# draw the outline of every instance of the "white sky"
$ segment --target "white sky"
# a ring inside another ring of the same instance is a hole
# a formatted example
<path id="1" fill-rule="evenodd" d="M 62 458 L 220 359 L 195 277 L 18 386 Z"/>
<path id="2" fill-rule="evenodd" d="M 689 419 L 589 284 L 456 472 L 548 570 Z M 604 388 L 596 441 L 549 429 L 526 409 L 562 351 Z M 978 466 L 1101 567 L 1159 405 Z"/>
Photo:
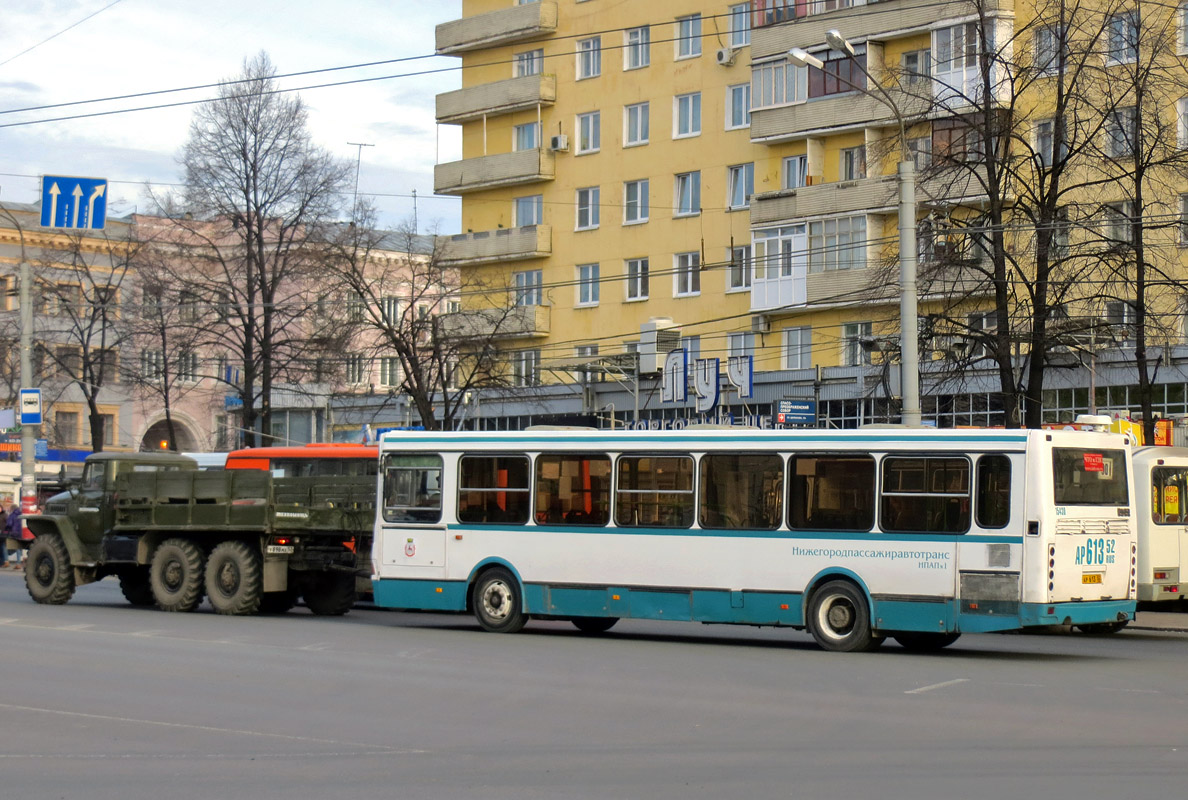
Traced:
<path id="1" fill-rule="evenodd" d="M 214 97 L 215 88 L 42 111 L 6 113 L 14 109 L 213 83 L 238 76 L 245 58 L 266 50 L 280 74 L 433 54 L 435 24 L 461 17 L 460 0 L 133 0 L 61 0 L 0 0 L 0 126 L 38 119 Z M 383 226 L 392 228 L 413 218 L 412 190 L 416 189 L 418 227 L 423 233 L 435 224 L 443 234 L 459 230 L 460 200 L 433 197 L 433 165 L 460 158 L 460 128 L 434 125 L 435 94 L 460 87 L 459 58 L 427 59 L 285 79 L 280 85 L 293 87 L 446 68 L 445 72 L 299 92 L 308 107 L 310 132 L 319 145 L 354 165 L 360 150 L 347 142 L 364 142 L 358 183 L 360 194 L 373 194 Z M 176 160 L 186 139 L 194 105 L 40 124 L 0 127 L 0 202 L 37 202 L 42 174 L 108 178 L 110 182 L 109 217 L 147 209 L 143 184 L 172 184 L 181 178 Z"/>

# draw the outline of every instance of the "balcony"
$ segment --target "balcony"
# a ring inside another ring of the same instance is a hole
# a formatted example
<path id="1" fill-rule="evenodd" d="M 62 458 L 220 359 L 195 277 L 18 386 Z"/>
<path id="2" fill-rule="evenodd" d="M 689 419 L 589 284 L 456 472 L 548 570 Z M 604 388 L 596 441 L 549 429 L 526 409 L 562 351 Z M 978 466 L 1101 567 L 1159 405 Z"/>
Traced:
<path id="1" fill-rule="evenodd" d="M 870 96 L 855 92 L 813 99 L 799 104 L 752 110 L 751 137 L 753 142 L 776 142 L 814 134 L 823 135 L 841 130 L 876 126 L 880 127 L 897 126 L 897 119 L 885 104 Z M 920 96 L 926 89 L 914 94 L 892 89 L 891 96 L 908 122 L 927 113 L 932 105 L 931 97 Z"/>
<path id="2" fill-rule="evenodd" d="M 939 20 L 963 18 L 971 14 L 968 0 L 940 0 L 930 3 L 921 3 L 916 0 L 886 0 L 879 2 L 854 3 L 850 8 L 829 8 L 830 1 L 805 3 L 802 7 L 809 14 L 791 20 L 789 3 L 784 3 L 784 14 L 774 13 L 770 17 L 775 24 L 765 24 L 766 18 L 755 20 L 751 40 L 752 59 L 785 54 L 792 46 L 807 47 L 825 44 L 825 31 L 836 27 L 850 42 L 879 41 L 889 37 L 879 35 L 891 31 L 924 31 L 936 26 Z M 1013 5 L 1006 0 L 989 0 L 983 5 L 984 13 L 991 13 L 998 9 L 1013 9 Z M 764 0 L 768 7 L 779 5 L 779 0 Z M 849 4 L 853 0 L 837 0 L 836 6 Z M 761 4 L 758 0 L 753 7 L 758 11 Z"/>
<path id="3" fill-rule="evenodd" d="M 440 55 L 458 54 L 475 50 L 522 41 L 553 33 L 557 26 L 557 9 L 556 2 L 542 2 L 517 5 L 440 24 L 436 28 L 436 52 Z"/>
<path id="4" fill-rule="evenodd" d="M 534 225 L 455 235 L 450 237 L 443 237 L 445 242 L 441 259 L 442 264 L 448 266 L 474 265 L 545 257 L 551 255 L 551 227 L 544 225 Z"/>
<path id="5" fill-rule="evenodd" d="M 764 225 L 811 217 L 826 216 L 856 211 L 871 211 L 893 209 L 897 203 L 897 179 L 894 175 L 869 178 L 854 181 L 826 183 L 794 189 L 756 194 L 751 201 L 751 224 L 756 227 Z"/>
<path id="6" fill-rule="evenodd" d="M 438 194 L 463 194 L 497 187 L 519 185 L 553 180 L 555 176 L 554 154 L 542 149 L 531 149 L 465 159 L 438 165 L 434 167 L 434 191 Z"/>
<path id="7" fill-rule="evenodd" d="M 463 311 L 441 316 L 441 332 L 447 336 L 480 341 L 494 339 L 539 338 L 549 336 L 551 319 L 551 306 L 527 305 L 502 309 L 496 308 Z"/>
<path id="8" fill-rule="evenodd" d="M 533 109 L 540 105 L 552 105 L 556 99 L 556 79 L 554 75 L 533 75 L 489 83 L 436 95 L 436 118 L 438 123 L 449 124 L 460 124 L 486 117 Z"/>

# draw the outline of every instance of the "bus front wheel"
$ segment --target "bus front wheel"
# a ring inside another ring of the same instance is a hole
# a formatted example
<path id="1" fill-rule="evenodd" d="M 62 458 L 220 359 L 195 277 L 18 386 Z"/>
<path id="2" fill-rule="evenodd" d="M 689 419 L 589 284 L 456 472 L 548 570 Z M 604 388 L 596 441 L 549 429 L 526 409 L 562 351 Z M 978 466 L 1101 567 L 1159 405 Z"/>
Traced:
<path id="1" fill-rule="evenodd" d="M 472 596 L 472 601 L 475 617 L 482 628 L 491 632 L 512 633 L 521 630 L 529 618 L 524 614 L 521 593 L 513 575 L 505 569 L 496 567 L 484 572 L 475 583 Z"/>
<path id="2" fill-rule="evenodd" d="M 872 634 L 870 616 L 865 597 L 855 585 L 847 581 L 837 580 L 825 583 L 814 592 L 810 601 L 807 623 L 809 630 L 819 646 L 826 650 L 838 652 L 856 652 L 876 649 L 883 642 L 883 638 Z"/>

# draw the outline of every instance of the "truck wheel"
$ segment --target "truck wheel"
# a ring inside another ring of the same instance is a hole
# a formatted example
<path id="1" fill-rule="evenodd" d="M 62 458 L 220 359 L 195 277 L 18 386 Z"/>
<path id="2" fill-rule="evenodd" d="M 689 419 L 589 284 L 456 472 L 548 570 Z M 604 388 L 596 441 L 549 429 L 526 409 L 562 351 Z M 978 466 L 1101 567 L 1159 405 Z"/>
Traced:
<path id="1" fill-rule="evenodd" d="M 122 594 L 129 603 L 135 606 L 151 606 L 155 602 L 149 579 L 149 571 L 147 567 L 134 567 L 119 573 L 119 583 Z"/>
<path id="2" fill-rule="evenodd" d="M 472 603 L 475 616 L 481 627 L 490 632 L 513 633 L 520 631 L 528 620 L 528 615 L 524 614 L 520 591 L 515 577 L 504 568 L 496 567 L 483 573 L 475 583 L 472 596 Z"/>
<path id="3" fill-rule="evenodd" d="M 245 543 L 238 541 L 225 541 L 214 547 L 207 561 L 205 573 L 205 584 L 207 597 L 216 613 L 228 615 L 251 615 L 256 613 L 260 607 L 262 598 L 262 570 L 260 556 Z"/>
<path id="4" fill-rule="evenodd" d="M 193 542 L 178 537 L 163 541 L 154 554 L 150 568 L 150 585 L 158 608 L 170 612 L 192 612 L 201 601 L 203 592 L 203 553 Z"/>
<path id="5" fill-rule="evenodd" d="M 73 596 L 75 585 L 73 570 L 66 547 L 59 534 L 50 533 L 36 536 L 28 551 L 25 572 L 27 590 L 31 598 L 39 604 L 64 604 Z"/>
<path id="6" fill-rule="evenodd" d="M 323 616 L 340 616 L 346 614 L 356 602 L 355 578 L 353 574 L 341 573 L 323 573 L 308 576 L 303 593 L 303 598 L 307 607 L 313 614 Z"/>

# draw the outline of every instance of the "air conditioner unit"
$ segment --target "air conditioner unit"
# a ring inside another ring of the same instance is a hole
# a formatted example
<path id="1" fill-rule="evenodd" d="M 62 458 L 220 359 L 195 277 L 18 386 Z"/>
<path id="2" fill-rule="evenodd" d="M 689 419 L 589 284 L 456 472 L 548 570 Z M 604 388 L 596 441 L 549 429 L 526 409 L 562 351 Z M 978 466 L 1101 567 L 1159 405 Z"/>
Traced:
<path id="1" fill-rule="evenodd" d="M 765 315 L 760 314 L 751 316 L 751 329 L 753 333 L 769 333 L 771 330 L 771 325 L 770 318 Z"/>
<path id="2" fill-rule="evenodd" d="M 716 51 L 716 60 L 719 65 L 728 66 L 733 65 L 737 51 L 734 48 L 726 47 L 725 48 L 721 48 Z"/>
<path id="3" fill-rule="evenodd" d="M 569 149 L 569 145 L 568 136 L 563 134 L 551 136 L 549 150 L 556 152 L 567 152 Z"/>
<path id="4" fill-rule="evenodd" d="M 661 371 L 664 360 L 669 352 L 680 348 L 680 333 L 671 318 L 658 317 L 641 324 L 641 333 L 639 345 L 639 370 L 641 374 L 654 374 Z"/>

